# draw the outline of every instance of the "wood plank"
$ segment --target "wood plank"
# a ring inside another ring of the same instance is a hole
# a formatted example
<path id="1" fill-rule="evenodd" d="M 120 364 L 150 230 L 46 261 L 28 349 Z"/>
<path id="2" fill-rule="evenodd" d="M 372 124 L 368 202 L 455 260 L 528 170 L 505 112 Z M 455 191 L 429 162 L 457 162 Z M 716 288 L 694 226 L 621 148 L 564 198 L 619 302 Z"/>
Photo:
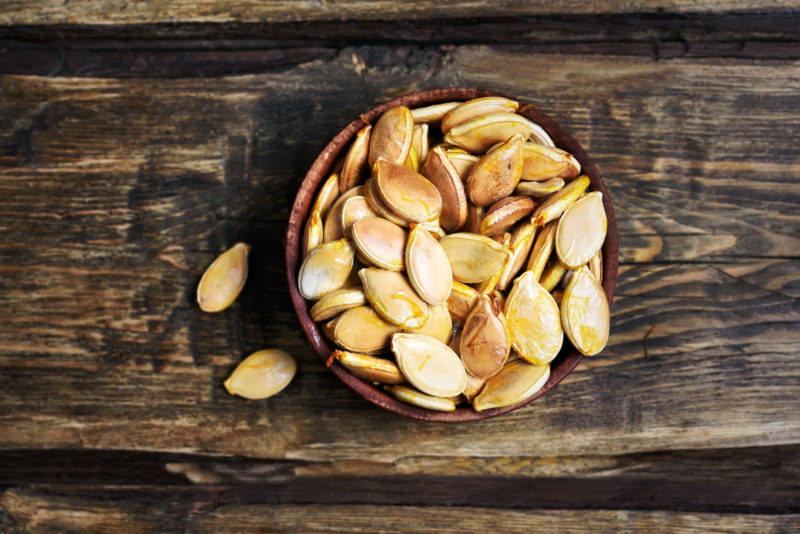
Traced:
<path id="1" fill-rule="evenodd" d="M 792 444 L 800 441 L 796 402 L 800 389 L 798 281 L 798 156 L 800 63 L 535 55 L 509 47 L 464 46 L 446 50 L 412 47 L 352 48 L 275 73 L 202 79 L 53 78 L 9 75 L 0 78 L 0 297 L 6 304 L 0 314 L 0 449 L 98 448 L 236 454 L 257 458 L 402 461 L 428 455 L 456 463 L 463 457 L 612 455 L 652 450 Z M 403 420 L 368 405 L 332 378 L 301 336 L 283 287 L 282 233 L 294 191 L 313 158 L 332 135 L 369 106 L 407 91 L 449 85 L 490 87 L 536 103 L 582 141 L 606 177 L 620 222 L 623 268 L 614 305 L 611 342 L 602 356 L 584 362 L 561 386 L 530 407 L 498 419 L 472 425 L 442 426 Z M 268 346 L 278 346 L 297 356 L 301 371 L 293 384 L 278 397 L 253 403 L 229 397 L 219 385 L 241 356 Z M 202 271 L 218 252 L 239 239 L 253 243 L 253 272 L 240 302 L 221 315 L 204 315 L 193 306 L 193 291 Z M 649 358 L 644 358 L 643 339 L 655 324 L 647 342 Z"/>

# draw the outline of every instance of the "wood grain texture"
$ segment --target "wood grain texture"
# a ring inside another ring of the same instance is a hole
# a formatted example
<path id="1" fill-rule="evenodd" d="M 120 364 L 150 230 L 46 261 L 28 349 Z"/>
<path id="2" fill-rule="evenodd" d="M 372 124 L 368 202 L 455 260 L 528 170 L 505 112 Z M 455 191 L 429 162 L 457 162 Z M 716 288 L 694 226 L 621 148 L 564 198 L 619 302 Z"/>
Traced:
<path id="1" fill-rule="evenodd" d="M 424 455 L 457 465 L 461 458 L 611 455 L 670 449 L 789 445 L 800 442 L 797 400 L 800 389 L 800 324 L 798 156 L 800 65 L 795 61 L 764 62 L 537 55 L 510 47 L 354 47 L 277 72 L 206 79 L 51 78 L 11 74 L 0 78 L 0 295 L 5 304 L 0 314 L 0 446 L 4 449 L 95 448 L 209 453 L 292 460 L 404 462 Z M 407 421 L 370 407 L 333 379 L 301 337 L 283 285 L 281 241 L 294 190 L 317 152 L 340 127 L 376 103 L 409 91 L 449 85 L 487 87 L 531 101 L 567 128 L 591 154 L 608 184 L 619 219 L 623 266 L 613 309 L 611 342 L 602 355 L 582 363 L 569 379 L 533 405 L 498 420 L 452 427 Z M 299 375 L 284 393 L 267 401 L 249 402 L 228 396 L 219 384 L 245 354 L 271 345 L 290 351 L 300 362 Z M 253 244 L 251 277 L 239 302 L 221 315 L 203 315 L 193 304 L 193 291 L 201 273 L 217 253 L 239 239 Z M 641 339 L 655 325 L 647 341 L 649 358 L 645 358 Z"/>

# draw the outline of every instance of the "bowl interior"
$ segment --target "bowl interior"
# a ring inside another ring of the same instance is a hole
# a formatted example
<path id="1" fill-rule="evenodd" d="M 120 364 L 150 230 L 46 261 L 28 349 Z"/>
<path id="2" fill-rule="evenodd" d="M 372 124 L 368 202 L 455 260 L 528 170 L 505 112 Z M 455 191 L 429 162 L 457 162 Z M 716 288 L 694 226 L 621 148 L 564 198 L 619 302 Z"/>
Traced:
<path id="1" fill-rule="evenodd" d="M 327 361 L 333 348 L 310 317 L 308 304 L 298 291 L 297 276 L 301 261 L 300 246 L 303 229 L 316 193 L 323 180 L 327 178 L 338 159 L 344 156 L 356 134 L 364 125 L 364 121 L 374 124 L 383 112 L 393 106 L 404 105 L 411 108 L 452 101 L 462 101 L 487 96 L 506 96 L 492 91 L 469 88 L 445 88 L 416 93 L 400 97 L 372 109 L 351 123 L 331 140 L 314 162 L 300 186 L 290 215 L 286 238 L 286 262 L 288 283 L 291 299 L 302 328 L 312 345 L 323 361 Z M 480 420 L 510 412 L 537 399 L 554 387 L 576 367 L 583 357 L 565 337 L 564 347 L 551 364 L 551 373 L 548 381 L 534 396 L 514 405 L 477 412 L 468 407 L 459 407 L 453 412 L 440 412 L 424 409 L 401 402 L 382 390 L 356 377 L 335 361 L 329 367 L 337 377 L 368 401 L 383 408 L 402 415 L 426 421 L 458 422 Z M 582 173 L 590 177 L 592 190 L 601 191 L 608 220 L 606 241 L 603 247 L 604 273 L 603 286 L 610 305 L 617 281 L 619 248 L 616 220 L 608 192 L 595 165 L 577 141 L 556 122 L 533 106 L 520 101 L 519 113 L 542 126 L 558 146 L 575 156 L 582 166 Z"/>

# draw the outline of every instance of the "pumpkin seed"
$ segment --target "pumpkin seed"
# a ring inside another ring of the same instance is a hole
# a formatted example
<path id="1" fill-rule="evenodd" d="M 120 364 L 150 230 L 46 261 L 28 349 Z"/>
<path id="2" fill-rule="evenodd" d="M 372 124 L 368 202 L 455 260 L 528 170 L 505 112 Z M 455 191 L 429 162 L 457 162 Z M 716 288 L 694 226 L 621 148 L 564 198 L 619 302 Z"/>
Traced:
<path id="1" fill-rule="evenodd" d="M 577 350 L 586 356 L 592 356 L 602 351 L 608 340 L 610 323 L 609 308 L 605 293 L 602 287 L 591 273 L 588 268 L 584 266 L 574 272 L 571 280 L 564 292 L 561 307 L 561 319 L 565 333 Z"/>
<path id="2" fill-rule="evenodd" d="M 363 186 L 356 186 L 339 196 L 327 213 L 323 227 L 324 231 L 324 242 L 329 242 L 344 238 L 344 231 L 342 227 L 342 209 L 344 204 L 348 199 L 359 195 L 363 196 Z"/>
<path id="3" fill-rule="evenodd" d="M 522 180 L 541 181 L 556 177 L 570 180 L 579 175 L 581 167 L 578 161 L 571 154 L 558 148 L 530 142 L 526 142 L 523 148 L 523 161 Z"/>
<path id="4" fill-rule="evenodd" d="M 607 226 L 607 218 L 603 205 L 601 192 L 593 192 L 585 195 L 565 210 L 560 219 L 555 240 L 555 246 L 558 257 L 565 265 L 571 268 L 577 268 L 587 263 L 601 248 L 605 239 Z"/>
<path id="5" fill-rule="evenodd" d="M 449 148 L 444 151 L 456 170 L 462 183 L 466 181 L 473 167 L 480 159 L 479 157 L 468 153 L 462 149 L 454 148 Z"/>
<path id="6" fill-rule="evenodd" d="M 324 325 L 323 332 L 338 345 L 347 350 L 360 353 L 379 353 L 388 346 L 392 335 L 402 330 L 400 328 L 383 320 L 370 306 L 359 306 L 346 311 L 336 318 Z"/>
<path id="7" fill-rule="evenodd" d="M 418 154 L 413 146 L 410 149 L 408 156 L 405 161 L 404 164 L 405 167 L 415 172 L 418 172 L 420 163 L 419 159 Z"/>
<path id="8" fill-rule="evenodd" d="M 302 239 L 301 247 L 302 251 L 302 257 L 304 260 L 308 253 L 322 243 L 324 239 L 324 232 L 321 215 L 319 210 L 314 210 L 306 223 Z"/>
<path id="9" fill-rule="evenodd" d="M 523 222 L 516 227 L 512 233 L 510 246 L 511 250 L 511 256 L 503 267 L 497 283 L 497 288 L 502 291 L 505 291 L 518 272 L 523 266 L 533 245 L 535 233 L 537 227 L 529 222 Z"/>
<path id="10" fill-rule="evenodd" d="M 198 285 L 196 298 L 199 306 L 203 311 L 212 313 L 222 311 L 231 305 L 239 295 L 246 281 L 248 273 L 248 256 L 251 247 L 245 243 L 239 242 L 216 258 L 205 271 Z"/>
<path id="11" fill-rule="evenodd" d="M 385 219 L 378 217 L 369 217 L 357 221 L 351 228 L 351 234 L 354 246 L 372 265 L 391 271 L 401 271 L 406 268 L 404 258 L 408 233 L 401 227 Z"/>
<path id="12" fill-rule="evenodd" d="M 557 225 L 557 221 L 545 225 L 535 241 L 527 266 L 527 271 L 532 273 L 535 280 L 539 281 L 550 257 L 553 249 Z"/>
<path id="13" fill-rule="evenodd" d="M 361 286 L 356 286 L 339 289 L 327 294 L 314 304 L 310 310 L 310 314 L 313 321 L 318 322 L 330 319 L 343 312 L 349 309 L 366 304 L 366 297 Z"/>
<path id="14" fill-rule="evenodd" d="M 421 172 L 439 191 L 442 201 L 442 209 L 440 217 L 440 225 L 449 232 L 457 231 L 464 225 L 467 219 L 467 199 L 463 184 L 457 171 L 441 146 L 433 147 Z"/>
<path id="15" fill-rule="evenodd" d="M 550 375 L 550 364 L 532 365 L 522 360 L 517 360 L 508 364 L 498 373 L 487 381 L 481 392 L 473 401 L 473 406 L 476 411 L 480 411 L 512 405 L 523 401 L 531 397 L 545 385 Z"/>
<path id="16" fill-rule="evenodd" d="M 603 254 L 601 249 L 591 258 L 588 264 L 590 271 L 598 282 L 602 285 L 603 279 Z"/>
<path id="17" fill-rule="evenodd" d="M 384 112 L 375 125 L 370 139 L 368 160 L 371 167 L 378 159 L 383 159 L 393 164 L 402 165 L 408 156 L 411 146 L 413 131 L 413 120 L 409 109 L 404 106 L 395 106 Z"/>
<path id="18" fill-rule="evenodd" d="M 459 354 L 468 373 L 478 378 L 486 379 L 497 373 L 503 366 L 508 358 L 510 347 L 509 335 L 502 310 L 489 296 L 483 295 L 468 317 L 463 328 Z"/>
<path id="19" fill-rule="evenodd" d="M 412 109 L 411 113 L 414 123 L 418 124 L 422 123 L 429 124 L 434 124 L 439 123 L 445 114 L 457 106 L 461 105 L 461 102 L 446 102 L 418 108 Z"/>
<path id="20" fill-rule="evenodd" d="M 415 124 L 413 128 L 412 139 L 412 148 L 416 153 L 418 157 L 418 163 L 417 170 L 426 162 L 429 150 L 429 138 L 428 136 L 429 128 L 427 124 Z"/>
<path id="21" fill-rule="evenodd" d="M 448 343 L 452 336 L 453 322 L 449 310 L 445 304 L 428 306 L 428 318 L 424 324 L 418 328 L 410 328 L 404 329 L 404 333 L 422 334 L 427 335 L 444 343 Z"/>
<path id="22" fill-rule="evenodd" d="M 358 221 L 370 217 L 374 217 L 377 215 L 371 208 L 363 195 L 354 195 L 346 200 L 343 204 L 341 209 L 342 229 L 344 234 L 348 235 L 350 229 L 353 224 Z"/>
<path id="23" fill-rule="evenodd" d="M 251 399 L 262 399 L 270 397 L 282 391 L 291 381 L 296 373 L 297 365 L 293 357 L 286 352 L 276 349 L 268 349 L 255 352 L 243 360 L 234 370 L 223 384 L 229 394 Z"/>
<path id="24" fill-rule="evenodd" d="M 520 182 L 515 189 L 513 193 L 520 195 L 526 195 L 535 198 L 541 198 L 554 193 L 563 188 L 565 183 L 563 179 L 559 178 L 553 178 L 543 181 L 534 181 Z"/>
<path id="25" fill-rule="evenodd" d="M 340 193 L 344 193 L 361 182 L 367 171 L 367 162 L 369 147 L 370 136 L 372 129 L 372 125 L 367 125 L 358 132 L 344 160 L 338 183 Z"/>
<path id="26" fill-rule="evenodd" d="M 547 132 L 539 125 L 531 121 L 531 125 L 532 129 L 530 137 L 534 142 L 544 146 L 555 147 L 555 144 L 552 140 Z"/>
<path id="27" fill-rule="evenodd" d="M 454 322 L 461 322 L 465 321 L 467 317 L 477 303 L 480 295 L 474 288 L 454 280 L 450 295 L 449 294 L 446 305 Z"/>
<path id="28" fill-rule="evenodd" d="M 499 142 L 505 142 L 516 134 L 522 134 L 523 140 L 528 138 L 534 130 L 535 125 L 523 116 L 512 113 L 495 113 L 475 118 L 452 128 L 445 134 L 444 141 L 462 148 L 472 153 L 482 153 L 492 146 Z"/>
<path id="29" fill-rule="evenodd" d="M 302 296 L 309 300 L 319 300 L 322 296 L 345 286 L 353 266 L 354 260 L 354 250 L 346 239 L 324 243 L 310 252 L 301 265 L 298 277 L 298 287 Z"/>
<path id="30" fill-rule="evenodd" d="M 555 289 L 569 271 L 568 267 L 563 264 L 557 257 L 553 257 L 545 269 L 539 281 L 540 284 L 548 291 Z"/>
<path id="31" fill-rule="evenodd" d="M 338 362 L 346 368 L 354 375 L 365 380 L 386 384 L 400 384 L 406 381 L 399 369 L 392 361 L 371 355 L 346 351 L 334 350 L 333 355 Z"/>
<path id="32" fill-rule="evenodd" d="M 479 234 L 480 223 L 484 216 L 484 208 L 480 207 L 468 202 L 467 209 L 467 219 L 463 231 L 468 233 Z"/>
<path id="33" fill-rule="evenodd" d="M 487 379 L 482 379 L 475 377 L 468 373 L 467 374 L 466 385 L 464 390 L 462 393 L 463 397 L 469 402 L 472 403 L 474 399 L 481 391 L 485 385 Z"/>
<path id="34" fill-rule="evenodd" d="M 323 184 L 319 192 L 311 209 L 311 212 L 317 211 L 320 213 L 320 217 L 323 218 L 327 215 L 328 211 L 337 199 L 339 195 L 339 191 L 338 184 L 340 176 L 333 172 Z"/>
<path id="35" fill-rule="evenodd" d="M 454 233 L 446 236 L 439 241 L 447 256 L 450 263 L 454 279 L 466 283 L 477 283 L 488 279 L 501 268 L 510 254 L 504 246 L 487 237 L 469 233 Z"/>
<path id="36" fill-rule="evenodd" d="M 436 187 L 423 176 L 407 168 L 380 160 L 375 166 L 375 173 L 373 186 L 377 194 L 391 211 L 410 222 L 431 222 L 439 218 L 442 210 L 442 199 Z"/>
<path id="37" fill-rule="evenodd" d="M 412 385 L 424 393 L 438 397 L 449 397 L 461 394 L 466 386 L 466 373 L 463 365 L 457 354 L 450 349 L 447 345 L 429 336 L 417 334 L 401 334 L 392 335 L 391 348 L 396 357 L 397 364 L 403 374 Z"/>
<path id="38" fill-rule="evenodd" d="M 532 213 L 535 207 L 535 202 L 526 196 L 510 196 L 497 201 L 489 208 L 479 226 L 480 233 L 488 236 L 492 236 L 503 232 L 512 226 L 518 221 Z"/>
<path id="39" fill-rule="evenodd" d="M 442 304 L 447 300 L 452 287 L 453 277 L 448 257 L 439 242 L 426 230 L 417 224 L 412 224 L 405 251 L 405 263 L 410 281 L 419 296 L 428 303 L 433 305 Z"/>
<path id="40" fill-rule="evenodd" d="M 398 326 L 409 328 L 418 328 L 424 324 L 428 316 L 428 306 L 418 295 L 405 276 L 401 273 L 374 268 L 364 268 L 359 271 L 366 297 L 377 313 L 387 321 Z"/>
<path id="41" fill-rule="evenodd" d="M 400 401 L 426 409 L 440 411 L 454 411 L 456 407 L 455 403 L 452 399 L 435 396 L 427 395 L 411 387 L 399 385 L 395 385 L 384 388 Z"/>
<path id="42" fill-rule="evenodd" d="M 473 168 L 467 179 L 466 187 L 469 198 L 473 204 L 483 207 L 488 206 L 512 193 L 519 182 L 522 165 L 521 149 L 524 139 L 522 135 L 516 134 L 511 136 L 508 140 L 483 157 Z"/>
<path id="43" fill-rule="evenodd" d="M 590 184 L 590 180 L 588 176 L 582 175 L 543 201 L 535 210 L 532 216 L 531 221 L 541 227 L 545 224 L 560 217 L 565 210 L 582 196 Z"/>
<path id="44" fill-rule="evenodd" d="M 454 127 L 476 118 L 494 113 L 514 113 L 519 106 L 518 102 L 502 97 L 490 96 L 470 100 L 463 103 L 448 112 L 441 120 L 441 129 L 444 134 Z"/>
<path id="45" fill-rule="evenodd" d="M 556 357 L 563 343 L 563 334 L 559 309 L 549 292 L 538 283 L 529 271 L 516 279 L 505 305 L 505 314 L 512 344 L 521 358 L 538 366 L 551 361 Z"/>
<path id="46" fill-rule="evenodd" d="M 399 226 L 406 228 L 410 225 L 401 217 L 390 210 L 377 193 L 375 189 L 375 183 L 374 179 L 368 179 L 364 185 L 365 198 L 372 209 L 380 216 Z"/>

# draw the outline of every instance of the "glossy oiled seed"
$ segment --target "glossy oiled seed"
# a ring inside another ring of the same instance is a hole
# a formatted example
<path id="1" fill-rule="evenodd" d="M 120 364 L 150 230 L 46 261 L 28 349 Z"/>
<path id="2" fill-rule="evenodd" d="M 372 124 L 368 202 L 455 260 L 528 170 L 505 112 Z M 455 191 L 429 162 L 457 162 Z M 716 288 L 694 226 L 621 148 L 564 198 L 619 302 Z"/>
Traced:
<path id="1" fill-rule="evenodd" d="M 401 372 L 412 385 L 424 393 L 439 397 L 449 397 L 461 394 L 466 386 L 466 373 L 459 356 L 443 343 L 429 336 L 416 334 L 395 334 L 392 338 L 391 347 Z"/>
<path id="2" fill-rule="evenodd" d="M 576 177 L 580 173 L 581 167 L 578 161 L 570 154 L 560 149 L 531 142 L 526 142 L 523 148 L 523 161 L 522 180 L 528 180 L 539 181 L 557 177 L 569 180 Z"/>
<path id="3" fill-rule="evenodd" d="M 348 235 L 350 229 L 353 224 L 358 221 L 370 217 L 374 217 L 377 215 L 368 204 L 365 197 L 361 195 L 356 195 L 349 198 L 342 204 L 341 213 L 341 223 L 343 234 Z"/>
<path id="4" fill-rule="evenodd" d="M 530 198 L 526 196 L 510 196 L 497 201 L 489 208 L 479 226 L 479 230 L 481 234 L 489 236 L 494 236 L 512 227 L 514 224 L 532 213 L 535 207 L 535 202 Z"/>
<path id="5" fill-rule="evenodd" d="M 494 375 L 502 368 L 508 357 L 510 348 L 510 341 L 504 315 L 496 302 L 489 296 L 483 295 L 468 317 L 463 327 L 459 353 L 465 368 L 469 374 L 482 379 L 486 379 Z"/>
<path id="6" fill-rule="evenodd" d="M 239 295 L 246 281 L 248 273 L 248 258 L 250 246 L 241 242 L 236 244 L 216 258 L 203 274 L 197 288 L 196 296 L 199 307 L 206 312 L 219 312 L 230 306 Z"/>
<path id="7" fill-rule="evenodd" d="M 311 209 L 312 214 L 315 210 L 320 213 L 320 217 L 324 218 L 339 196 L 339 190 L 338 186 L 339 176 L 335 173 L 330 175 L 328 179 L 323 184 L 319 192 Z"/>
<path id="8" fill-rule="evenodd" d="M 609 308 L 605 293 L 602 287 L 591 273 L 587 267 L 582 267 L 573 273 L 569 284 L 564 292 L 561 305 L 561 318 L 564 330 L 567 336 L 578 351 L 587 356 L 591 356 L 600 352 L 605 346 L 608 340 L 610 323 Z"/>
<path id="9" fill-rule="evenodd" d="M 439 123 L 445 114 L 462 103 L 460 102 L 445 102 L 424 107 L 416 108 L 411 110 L 412 118 L 415 124 L 425 123 L 426 124 L 435 124 Z"/>
<path id="10" fill-rule="evenodd" d="M 350 287 L 342 288 L 327 294 L 314 304 L 310 311 L 311 318 L 316 322 L 327 320 L 349 309 L 366 304 L 366 297 L 361 286 Z"/>
<path id="11" fill-rule="evenodd" d="M 564 187 L 565 181 L 561 178 L 550 178 L 552 179 L 541 181 L 534 181 L 520 182 L 513 192 L 518 195 L 525 195 L 534 198 L 541 198 L 552 194 L 558 191 Z"/>
<path id="12" fill-rule="evenodd" d="M 256 352 L 244 359 L 235 369 L 223 384 L 229 394 L 236 395 L 250 399 L 264 399 L 279 393 L 289 384 L 295 375 L 297 367 L 295 360 L 286 352 L 276 349 L 269 349 Z"/>
<path id="13" fill-rule="evenodd" d="M 420 298 L 404 274 L 375 268 L 363 268 L 359 272 L 367 299 L 378 314 L 387 321 L 398 326 L 408 328 L 418 328 L 424 324 L 428 316 L 428 304 Z"/>
<path id="14" fill-rule="evenodd" d="M 550 375 L 550 364 L 533 365 L 522 360 L 516 360 L 508 364 L 498 373 L 487 381 L 479 395 L 473 401 L 473 406 L 476 411 L 480 411 L 512 405 L 528 399 L 541 389 L 546 383 Z"/>
<path id="15" fill-rule="evenodd" d="M 474 399 L 481 391 L 486 383 L 486 379 L 481 379 L 473 376 L 467 373 L 467 377 L 465 389 L 462 393 L 463 397 L 469 402 L 472 403 Z"/>
<path id="16" fill-rule="evenodd" d="M 386 359 L 367 354 L 363 354 L 346 351 L 334 350 L 333 355 L 336 360 L 356 376 L 365 380 L 387 384 L 400 384 L 406 382 L 404 377 L 394 362 Z"/>
<path id="17" fill-rule="evenodd" d="M 512 113 L 496 113 L 475 118 L 450 129 L 443 138 L 445 142 L 461 147 L 471 153 L 482 153 L 492 146 L 499 142 L 504 142 L 516 134 L 521 134 L 524 140 L 530 136 L 536 126 L 526 118 Z"/>
<path id="18" fill-rule="evenodd" d="M 487 237 L 469 233 L 455 233 L 446 236 L 439 241 L 447 256 L 451 267 L 454 279 L 466 283 L 476 283 L 484 281 L 500 270 L 510 254 L 504 246 Z"/>
<path id="19" fill-rule="evenodd" d="M 495 113 L 515 113 L 520 104 L 516 101 L 502 97 L 490 96 L 470 100 L 463 103 L 448 112 L 441 120 L 441 128 L 443 133 L 447 133 L 452 128 L 475 118 Z"/>
<path id="20" fill-rule="evenodd" d="M 404 163 L 405 167 L 416 172 L 420 171 L 419 170 L 420 162 L 418 154 L 413 146 L 412 146 L 406 159 Z"/>
<path id="21" fill-rule="evenodd" d="M 533 277 L 536 281 L 540 280 L 553 250 L 554 243 L 557 226 L 557 222 L 552 222 L 544 226 L 537 236 L 533 246 L 526 269 L 533 274 Z"/>
<path id="22" fill-rule="evenodd" d="M 480 293 L 470 286 L 454 281 L 450 294 L 446 303 L 452 319 L 454 322 L 461 323 L 465 320 L 480 298 Z"/>
<path id="23" fill-rule="evenodd" d="M 505 314 L 513 347 L 524 360 L 537 365 L 548 363 L 556 357 L 563 343 L 563 334 L 559 309 L 549 292 L 542 287 L 531 274 L 527 272 L 516 279 L 505 305 Z"/>
<path id="24" fill-rule="evenodd" d="M 368 261 L 375 266 L 392 271 L 401 271 L 405 269 L 405 254 L 408 232 L 401 227 L 385 219 L 378 217 L 370 217 L 357 221 L 351 228 L 351 233 L 353 244 L 358 252 Z"/>
<path id="25" fill-rule="evenodd" d="M 360 306 L 346 311 L 336 318 L 324 325 L 323 332 L 338 345 L 347 350 L 360 353 L 377 353 L 388 347 L 392 335 L 401 331 L 401 328 L 385 321 L 369 306 Z"/>
<path id="26" fill-rule="evenodd" d="M 603 205 L 601 192 L 593 192 L 587 194 L 578 200 L 563 212 L 558 225 L 555 241 L 555 249 L 560 260 L 567 266 L 574 269 L 586 264 L 601 248 L 605 239 L 607 226 L 607 217 Z"/>
<path id="27" fill-rule="evenodd" d="M 462 149 L 455 148 L 449 148 L 444 151 L 456 170 L 462 183 L 466 181 L 473 167 L 480 159 L 479 157 L 468 153 Z"/>
<path id="28" fill-rule="evenodd" d="M 380 216 L 399 226 L 406 228 L 409 226 L 408 222 L 398 215 L 393 212 L 383 201 L 377 193 L 375 187 L 375 179 L 368 179 L 364 185 L 364 195 L 371 208 Z"/>
<path id="29" fill-rule="evenodd" d="M 379 161 L 375 166 L 375 173 L 372 186 L 377 194 L 391 211 L 410 222 L 432 222 L 439 218 L 442 211 L 442 198 L 437 188 L 425 177 L 410 169 L 384 161 Z"/>
<path id="30" fill-rule="evenodd" d="M 531 217 L 531 222 L 541 226 L 560 217 L 565 210 L 582 196 L 590 184 L 590 180 L 588 176 L 583 175 L 568 184 L 560 190 L 550 196 L 537 206 Z"/>
<path id="31" fill-rule="evenodd" d="M 338 197 L 326 215 L 323 227 L 324 233 L 324 242 L 334 241 L 344 237 L 344 231 L 342 225 L 342 208 L 347 200 L 355 196 L 363 196 L 363 186 L 356 186 Z"/>
<path id="32" fill-rule="evenodd" d="M 324 239 L 324 232 L 321 214 L 320 214 L 319 210 L 314 210 L 307 221 L 305 226 L 301 244 L 302 254 L 303 260 L 309 252 L 321 244 Z"/>
<path id="33" fill-rule="evenodd" d="M 537 227 L 529 222 L 522 222 L 516 226 L 511 235 L 511 240 L 510 244 L 511 252 L 511 256 L 504 266 L 498 280 L 497 287 L 500 291 L 505 291 L 514 278 L 524 265 L 533 245 L 535 233 Z"/>
<path id="34" fill-rule="evenodd" d="M 309 300 L 317 300 L 326 294 L 341 288 L 345 286 L 352 269 L 354 261 L 354 250 L 345 238 L 340 240 L 324 243 L 311 251 L 301 265 L 298 277 L 298 287 L 302 296 Z"/>
<path id="35" fill-rule="evenodd" d="M 444 343 L 448 343 L 452 337 L 453 323 L 450 313 L 445 303 L 438 305 L 433 305 L 428 307 L 428 318 L 424 324 L 418 328 L 408 328 L 404 329 L 404 333 L 422 334 L 427 335 Z"/>
<path id="36" fill-rule="evenodd" d="M 395 385 L 386 387 L 387 391 L 400 401 L 426 409 L 440 411 L 454 411 L 456 407 L 455 403 L 452 399 L 428 395 L 408 386 Z"/>
<path id="37" fill-rule="evenodd" d="M 466 188 L 470 201 L 477 206 L 485 207 L 511 194 L 519 182 L 522 165 L 521 149 L 524 141 L 522 135 L 516 134 L 484 156 L 472 169 L 467 179 Z"/>
<path id="38" fill-rule="evenodd" d="M 368 170 L 367 160 L 369 149 L 369 144 L 372 127 L 371 125 L 367 125 L 358 132 L 345 158 L 338 182 L 340 193 L 343 193 L 362 182 Z"/>
<path id="39" fill-rule="evenodd" d="M 379 119 L 374 128 L 370 139 L 368 160 L 371 167 L 379 158 L 398 165 L 404 164 L 411 147 L 413 132 L 413 120 L 409 109 L 404 106 L 396 106 L 386 111 Z"/>
<path id="40" fill-rule="evenodd" d="M 413 129 L 412 140 L 412 149 L 416 152 L 418 159 L 418 169 L 426 162 L 429 150 L 429 136 L 428 138 L 429 128 L 427 124 L 415 124 Z"/>
<path id="41" fill-rule="evenodd" d="M 453 279 L 452 272 L 448 258 L 439 241 L 421 226 L 414 224 L 408 238 L 405 253 L 405 263 L 410 281 L 419 296 L 431 305 L 443 304 L 447 299 L 451 290 Z"/>
<path id="42" fill-rule="evenodd" d="M 439 191 L 442 201 L 442 209 L 440 217 L 440 224 L 447 232 L 453 232 L 462 228 L 467 221 L 467 199 L 463 184 L 457 170 L 440 145 L 432 149 L 420 173 L 429 180 Z"/>

